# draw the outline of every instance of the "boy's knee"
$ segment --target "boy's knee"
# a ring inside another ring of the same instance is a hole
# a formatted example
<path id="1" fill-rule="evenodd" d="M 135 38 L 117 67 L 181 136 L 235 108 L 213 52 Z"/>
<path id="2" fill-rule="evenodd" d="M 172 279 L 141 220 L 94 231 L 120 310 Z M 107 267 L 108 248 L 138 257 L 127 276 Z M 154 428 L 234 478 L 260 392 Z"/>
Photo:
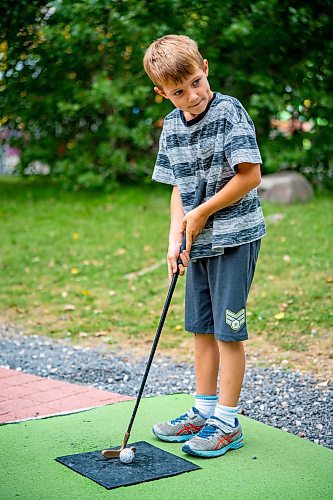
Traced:
<path id="1" fill-rule="evenodd" d="M 243 347 L 244 341 L 230 341 L 218 340 L 219 345 L 222 347 L 233 348 L 237 349 L 238 348 Z"/>

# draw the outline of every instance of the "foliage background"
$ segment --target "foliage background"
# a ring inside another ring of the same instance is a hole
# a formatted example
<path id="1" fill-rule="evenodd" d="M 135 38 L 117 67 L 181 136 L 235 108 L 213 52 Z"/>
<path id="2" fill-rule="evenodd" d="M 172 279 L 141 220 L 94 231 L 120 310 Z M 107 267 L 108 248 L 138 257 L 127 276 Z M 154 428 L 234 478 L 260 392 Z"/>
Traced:
<path id="1" fill-rule="evenodd" d="M 171 109 L 170 104 L 156 96 L 142 68 L 142 54 L 151 41 L 168 33 L 186 34 L 196 39 L 203 54 L 210 61 L 210 80 L 212 89 L 238 97 L 249 111 L 255 122 L 266 173 L 282 169 L 298 169 L 318 184 L 332 186 L 332 75 L 333 47 L 330 16 L 332 5 L 331 0 L 315 0 L 308 2 L 297 0 L 255 0 L 251 2 L 242 0 L 209 0 L 202 2 L 195 0 L 123 0 L 56 0 L 48 2 L 33 0 L 6 0 L 1 4 L 0 75 L 0 127 L 2 144 L 16 145 L 21 151 L 20 172 L 24 173 L 26 168 L 37 160 L 48 164 L 53 175 L 58 176 L 68 187 L 101 187 L 109 189 L 119 182 L 149 179 L 163 118 Z M 272 127 L 273 118 L 295 127 L 289 136 Z M 310 124 L 310 131 L 300 130 L 303 123 Z"/>

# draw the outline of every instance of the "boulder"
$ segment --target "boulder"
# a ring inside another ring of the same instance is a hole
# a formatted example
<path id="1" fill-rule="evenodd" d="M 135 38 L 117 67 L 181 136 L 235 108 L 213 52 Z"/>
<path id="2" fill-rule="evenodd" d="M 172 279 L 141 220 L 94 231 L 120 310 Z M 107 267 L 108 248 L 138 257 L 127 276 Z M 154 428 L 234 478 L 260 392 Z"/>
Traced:
<path id="1" fill-rule="evenodd" d="M 291 171 L 282 172 L 266 175 L 262 177 L 262 181 L 258 187 L 258 192 L 261 200 L 285 204 L 290 204 L 301 201 L 302 202 L 309 202 L 313 196 L 313 190 L 311 185 L 303 175 L 297 172 Z"/>

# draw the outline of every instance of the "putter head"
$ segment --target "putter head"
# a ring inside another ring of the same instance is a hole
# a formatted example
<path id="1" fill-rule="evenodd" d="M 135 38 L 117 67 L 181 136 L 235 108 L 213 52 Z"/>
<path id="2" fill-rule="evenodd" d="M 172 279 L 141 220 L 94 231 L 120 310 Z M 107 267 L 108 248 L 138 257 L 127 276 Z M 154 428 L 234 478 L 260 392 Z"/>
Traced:
<path id="1" fill-rule="evenodd" d="M 129 439 L 130 434 L 127 432 L 124 437 L 123 442 L 120 448 L 116 450 L 108 449 L 104 450 L 101 452 L 104 457 L 112 459 L 113 458 L 119 458 L 120 452 L 124 449 L 126 448 L 127 443 Z M 134 454 L 136 451 L 136 447 L 132 446 L 134 447 L 130 447 Z"/>
<path id="2" fill-rule="evenodd" d="M 122 447 L 116 450 L 106 449 L 101 452 L 104 457 L 110 459 L 115 458 L 119 458 L 120 452 L 126 448 L 122 446 Z M 136 451 L 136 447 L 132 446 L 134 447 L 130 447 L 134 454 Z"/>

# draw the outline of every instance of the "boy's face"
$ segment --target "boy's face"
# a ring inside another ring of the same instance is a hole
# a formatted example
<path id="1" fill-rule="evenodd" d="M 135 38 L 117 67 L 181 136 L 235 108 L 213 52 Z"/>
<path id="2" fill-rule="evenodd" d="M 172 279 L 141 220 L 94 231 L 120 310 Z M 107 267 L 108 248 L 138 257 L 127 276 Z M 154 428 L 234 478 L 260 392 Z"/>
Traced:
<path id="1" fill-rule="evenodd" d="M 174 104 L 174 106 L 183 111 L 187 120 L 191 120 L 204 111 L 213 96 L 213 92 L 211 90 L 207 79 L 208 73 L 208 61 L 204 59 L 204 70 L 197 68 L 197 70 L 180 84 L 172 82 L 171 81 L 164 85 L 162 89 L 154 87 L 155 92 L 168 99 Z"/>

